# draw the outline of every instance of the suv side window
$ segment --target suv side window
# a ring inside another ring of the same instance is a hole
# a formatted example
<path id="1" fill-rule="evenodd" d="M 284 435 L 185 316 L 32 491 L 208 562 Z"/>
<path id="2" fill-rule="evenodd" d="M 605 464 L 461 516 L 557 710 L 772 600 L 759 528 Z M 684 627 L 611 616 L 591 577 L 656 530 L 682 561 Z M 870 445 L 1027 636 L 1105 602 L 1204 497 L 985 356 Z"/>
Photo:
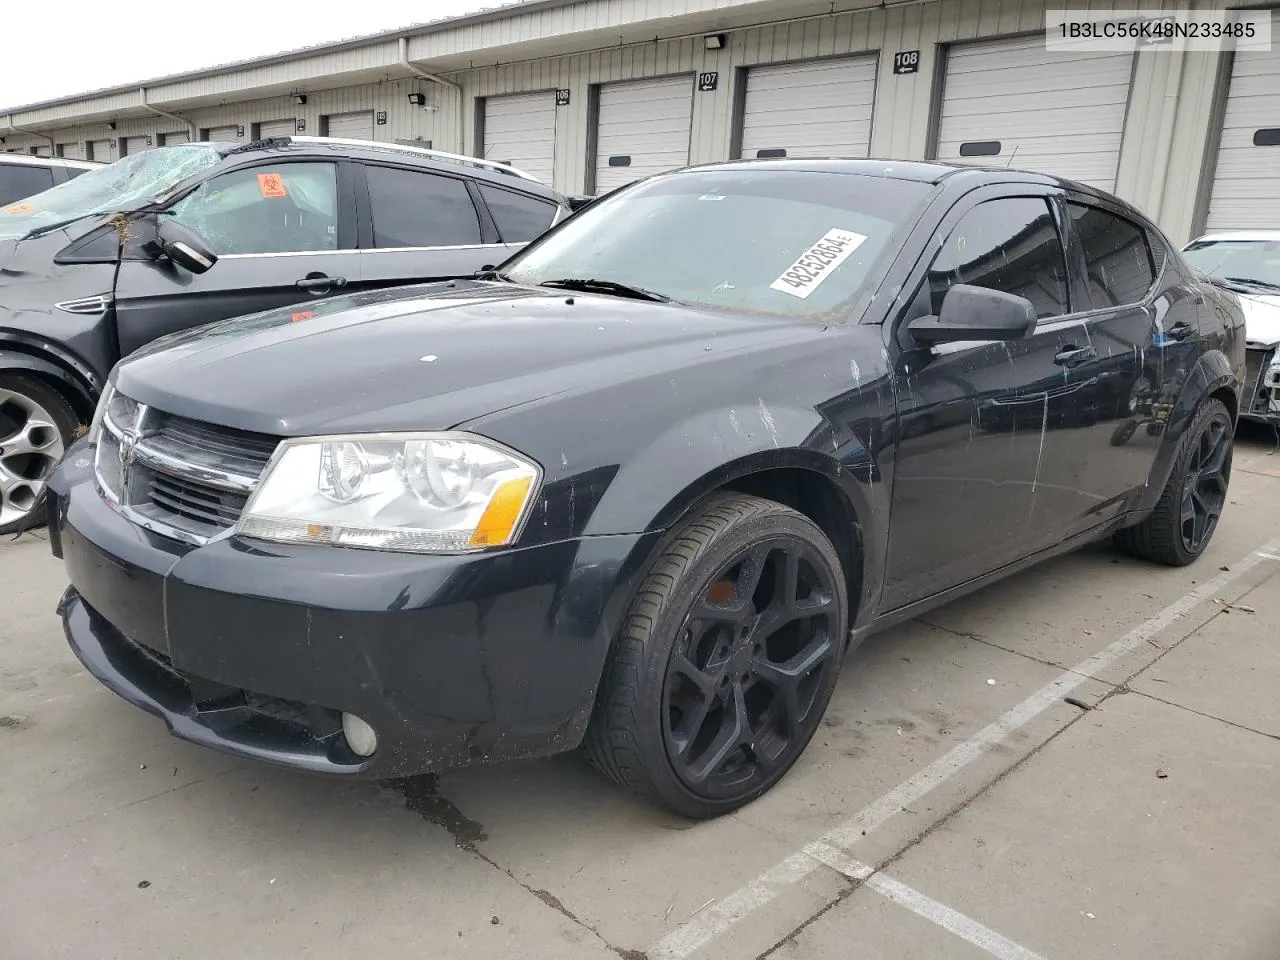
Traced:
<path id="1" fill-rule="evenodd" d="M 51 171 L 48 167 L 30 166 L 20 164 L 4 163 L 0 165 L 0 205 L 7 205 L 34 195 L 52 187 L 53 179 Z"/>
<path id="2" fill-rule="evenodd" d="M 1082 246 L 1087 269 L 1086 282 L 1092 309 L 1098 309 L 1137 303 L 1143 300 L 1154 283 L 1156 276 L 1151 253 L 1144 231 L 1128 220 L 1098 208 L 1070 201 L 1067 208 Z"/>
<path id="3" fill-rule="evenodd" d="M 200 234 L 218 255 L 337 250 L 338 196 L 335 164 L 326 162 L 291 162 L 245 168 L 212 177 L 169 209 L 176 221 Z"/>
<path id="4" fill-rule="evenodd" d="M 463 179 L 391 167 L 365 165 L 366 170 L 375 248 L 399 248 L 474 245 L 482 243 L 479 216 Z"/>
<path id="5" fill-rule="evenodd" d="M 985 201 L 966 213 L 952 230 L 930 269 L 928 279 L 932 314 L 938 314 L 944 295 L 952 284 L 963 283 L 998 290 L 1023 297 L 1031 301 L 1040 319 L 1069 313 L 1065 260 L 1062 244 L 1047 202 L 1041 198 L 1017 197 Z"/>
<path id="6" fill-rule="evenodd" d="M 503 241 L 507 243 L 525 243 L 535 239 L 548 229 L 556 215 L 558 208 L 556 204 L 528 195 L 481 183 L 477 186 L 497 226 Z"/>

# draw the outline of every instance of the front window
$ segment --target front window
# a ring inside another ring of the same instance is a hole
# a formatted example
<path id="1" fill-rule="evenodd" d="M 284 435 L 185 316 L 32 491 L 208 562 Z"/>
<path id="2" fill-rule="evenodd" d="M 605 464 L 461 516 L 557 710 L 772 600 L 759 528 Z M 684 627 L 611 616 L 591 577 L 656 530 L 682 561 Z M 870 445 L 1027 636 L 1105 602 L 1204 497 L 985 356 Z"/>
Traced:
<path id="1" fill-rule="evenodd" d="M 831 314 L 858 293 L 896 228 L 911 220 L 932 189 L 924 183 L 850 174 L 746 169 L 697 172 L 654 178 L 595 203 L 506 263 L 502 273 L 513 282 L 530 285 L 591 280 L 620 285 L 683 303 L 805 318 Z"/>
<path id="2" fill-rule="evenodd" d="M 0 239 L 23 237 L 32 232 L 71 222 L 97 214 L 111 213 L 163 195 L 184 180 L 218 164 L 222 158 L 215 149 L 206 145 L 192 145 L 131 155 L 24 199 L 18 203 L 0 209 Z"/>
<path id="3" fill-rule="evenodd" d="M 1195 242 L 1183 250 L 1183 257 L 1196 269 L 1213 278 L 1227 281 L 1269 293 L 1280 292 L 1280 239 L 1242 240 L 1211 240 Z"/>

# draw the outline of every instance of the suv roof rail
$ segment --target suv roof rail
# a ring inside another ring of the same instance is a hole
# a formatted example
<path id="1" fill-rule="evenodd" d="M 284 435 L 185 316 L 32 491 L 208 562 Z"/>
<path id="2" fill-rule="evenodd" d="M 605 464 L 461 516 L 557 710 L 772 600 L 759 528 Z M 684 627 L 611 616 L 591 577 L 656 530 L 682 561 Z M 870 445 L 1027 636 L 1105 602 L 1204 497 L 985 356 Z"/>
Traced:
<path id="1" fill-rule="evenodd" d="M 532 175 L 515 167 L 500 162 L 441 151 L 423 147 L 418 147 L 385 141 L 372 141 L 356 139 L 303 136 L 291 136 L 272 139 L 286 142 L 290 141 L 309 144 L 335 144 L 365 147 L 424 156 L 439 160 L 474 166 L 510 175 L 536 183 L 542 182 Z"/>

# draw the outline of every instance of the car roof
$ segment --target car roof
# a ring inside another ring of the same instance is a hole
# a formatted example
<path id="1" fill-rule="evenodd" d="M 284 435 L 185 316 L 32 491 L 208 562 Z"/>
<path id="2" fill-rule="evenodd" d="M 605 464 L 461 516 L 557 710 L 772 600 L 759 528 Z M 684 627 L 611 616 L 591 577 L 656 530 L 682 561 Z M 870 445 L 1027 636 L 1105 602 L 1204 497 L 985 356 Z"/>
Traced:
<path id="1" fill-rule="evenodd" d="M 77 168 L 86 170 L 100 168 L 105 165 L 99 162 L 53 157 L 47 157 L 25 154 L 0 154 L 0 163 L 8 163 L 26 166 L 35 166 Z"/>
<path id="2" fill-rule="evenodd" d="M 339 138 L 296 136 L 291 135 L 264 139 L 246 144 L 223 142 L 208 144 L 190 144 L 185 146 L 214 146 L 226 157 L 240 157 L 250 154 L 279 155 L 292 153 L 321 154 L 335 154 L 345 158 L 369 160 L 384 160 L 391 159 L 445 172 L 456 172 L 459 166 L 468 167 L 467 174 L 474 179 L 538 195 L 558 202 L 563 199 L 556 190 L 529 174 L 516 168 L 494 161 L 393 142 Z"/>
<path id="3" fill-rule="evenodd" d="M 747 159 L 713 163 L 684 168 L 685 170 L 750 169 L 835 173 L 905 180 L 934 184 L 959 179 L 969 184 L 1028 183 L 1065 188 L 1128 206 L 1116 196 L 1086 184 L 1053 175 L 1023 169 L 951 163 L 939 161 L 905 161 L 892 159 L 831 157 L 806 159 L 778 158 Z"/>
<path id="4" fill-rule="evenodd" d="M 1223 242 L 1264 241 L 1280 241 L 1280 229 L 1274 230 L 1241 230 L 1212 232 L 1204 234 L 1190 241 L 1188 245 L 1203 242 Z"/>

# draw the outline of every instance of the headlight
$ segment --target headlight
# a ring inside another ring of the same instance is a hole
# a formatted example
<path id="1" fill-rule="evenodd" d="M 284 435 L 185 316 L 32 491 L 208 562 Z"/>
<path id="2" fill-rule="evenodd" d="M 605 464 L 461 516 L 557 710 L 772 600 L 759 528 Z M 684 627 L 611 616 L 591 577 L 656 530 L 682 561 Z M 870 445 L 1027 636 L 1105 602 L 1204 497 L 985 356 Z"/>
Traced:
<path id="1" fill-rule="evenodd" d="M 519 534 L 540 484 L 542 472 L 536 463 L 485 438 L 458 433 L 360 435 L 286 440 L 277 452 L 236 527 L 242 536 L 284 542 L 322 544 L 411 552 L 459 552 L 511 544 Z"/>

